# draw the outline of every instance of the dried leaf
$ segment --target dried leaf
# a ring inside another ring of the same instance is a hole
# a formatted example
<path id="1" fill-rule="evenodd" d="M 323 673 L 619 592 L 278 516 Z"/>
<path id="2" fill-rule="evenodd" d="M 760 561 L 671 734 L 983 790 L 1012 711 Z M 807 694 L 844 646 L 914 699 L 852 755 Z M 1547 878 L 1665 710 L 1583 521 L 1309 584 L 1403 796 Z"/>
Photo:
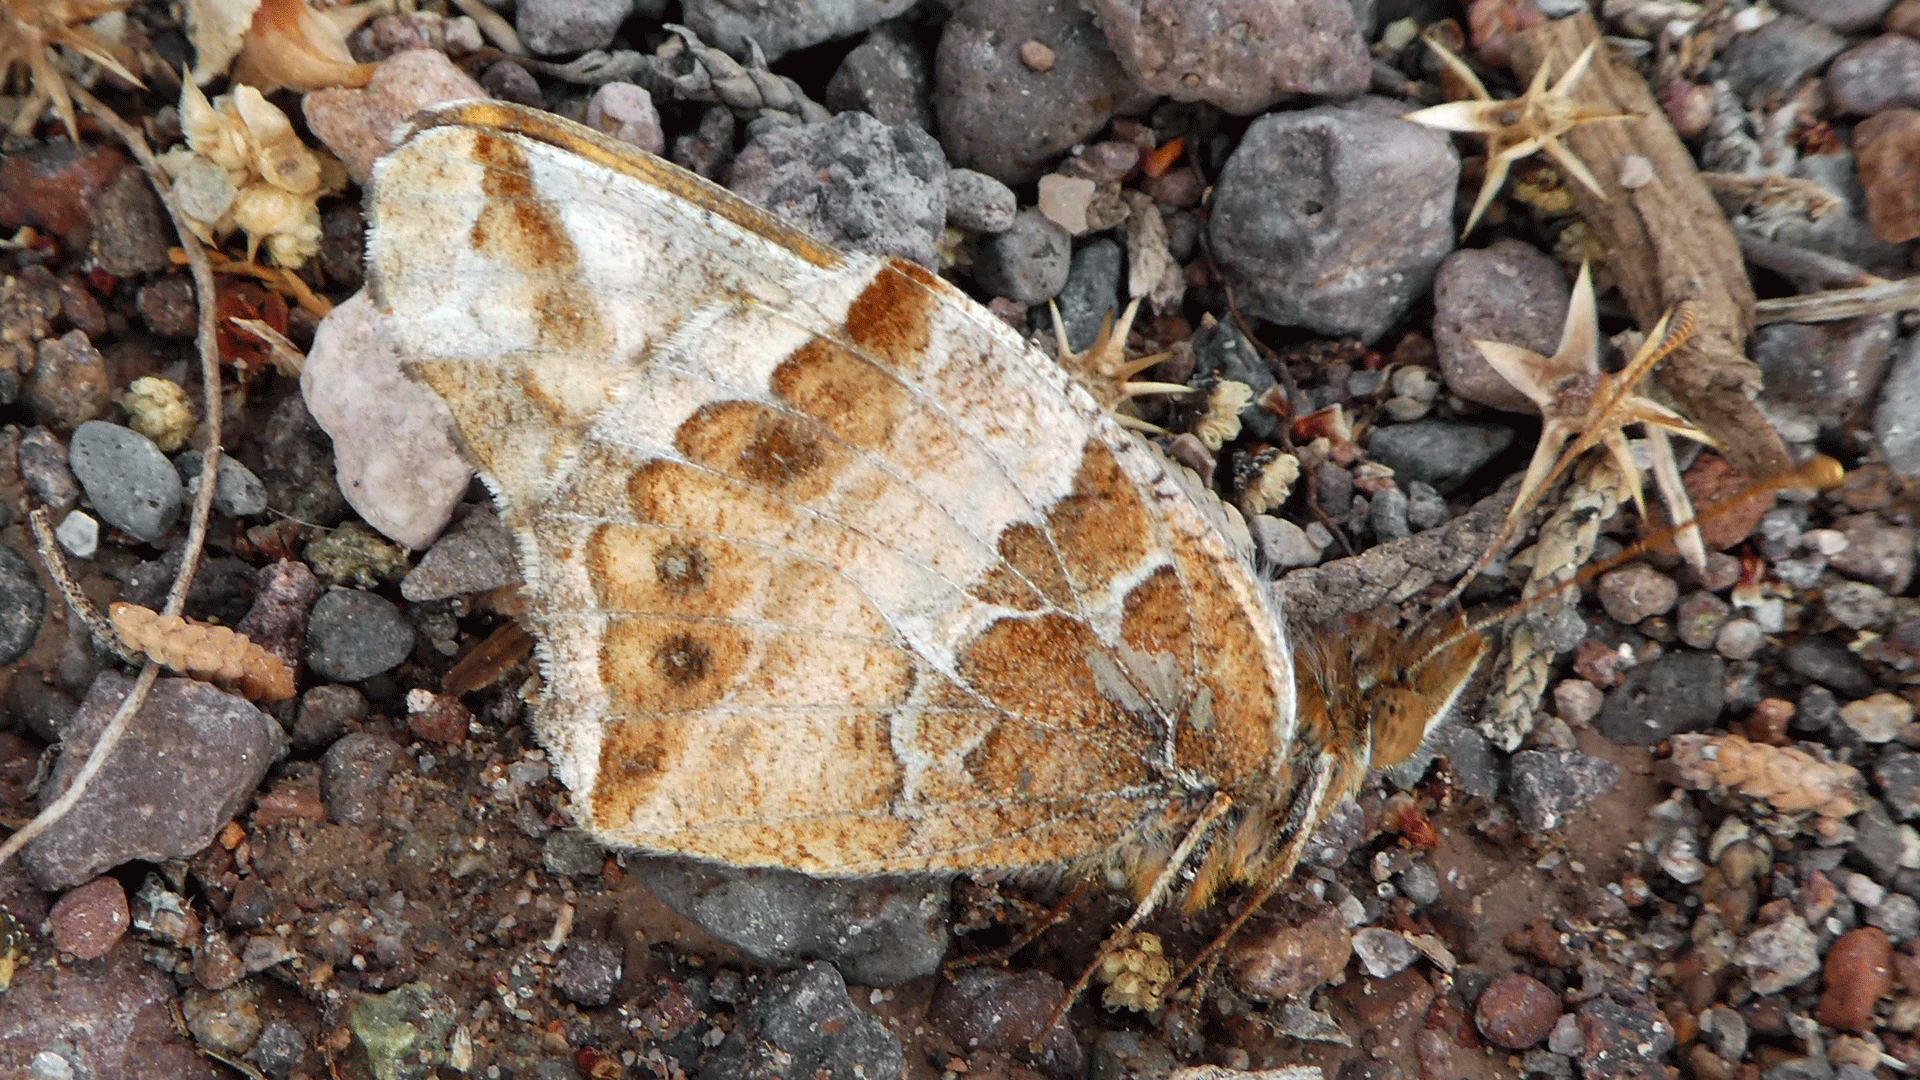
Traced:
<path id="1" fill-rule="evenodd" d="M 173 670 L 235 690 L 249 700 L 271 702 L 293 697 L 295 690 L 293 672 L 282 659 L 229 628 L 202 623 L 177 616 L 167 616 L 138 605 L 118 601 L 111 607 L 110 616 L 114 629 L 130 648 L 146 653 L 151 660 Z"/>

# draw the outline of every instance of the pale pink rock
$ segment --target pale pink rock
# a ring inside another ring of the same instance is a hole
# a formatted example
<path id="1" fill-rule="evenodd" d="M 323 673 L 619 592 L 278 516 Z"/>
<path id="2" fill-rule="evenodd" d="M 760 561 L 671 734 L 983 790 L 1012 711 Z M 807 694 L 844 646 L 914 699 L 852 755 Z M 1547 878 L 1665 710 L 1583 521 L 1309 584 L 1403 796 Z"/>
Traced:
<path id="1" fill-rule="evenodd" d="M 480 84 L 453 64 L 443 53 L 424 48 L 401 52 L 380 63 L 364 89 L 324 89 L 308 93 L 303 100 L 303 112 L 312 131 L 341 161 L 352 178 L 363 185 L 369 181 L 373 161 L 392 147 L 391 139 L 398 126 L 423 108 L 445 102 L 489 97 Z"/>
<path id="2" fill-rule="evenodd" d="M 451 415 L 441 398 L 404 372 L 384 319 L 363 291 L 339 306 L 321 322 L 301 376 L 302 394 L 311 413 L 334 441 L 337 480 L 345 498 L 369 525 L 401 545 L 415 549 L 427 547 L 447 524 L 470 483 L 471 471 L 460 455 Z"/>

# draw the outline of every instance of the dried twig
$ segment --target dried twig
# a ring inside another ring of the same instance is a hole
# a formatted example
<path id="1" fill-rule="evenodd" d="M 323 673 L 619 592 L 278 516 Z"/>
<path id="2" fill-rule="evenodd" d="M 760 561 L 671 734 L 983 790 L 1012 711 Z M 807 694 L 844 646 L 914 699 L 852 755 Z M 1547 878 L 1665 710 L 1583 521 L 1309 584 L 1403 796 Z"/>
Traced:
<path id="1" fill-rule="evenodd" d="M 140 163 L 182 239 L 198 296 L 198 324 L 196 338 L 205 395 L 204 426 L 208 440 L 202 463 L 202 476 L 216 477 L 221 440 L 220 374 L 216 336 L 214 281 L 210 262 L 189 228 L 168 181 L 141 134 L 84 89 L 72 88 L 73 98 L 119 138 Z M 116 710 L 68 788 L 0 845 L 0 865 L 75 807 L 122 738 L 158 675 L 159 666 L 151 662 L 143 665 L 131 689 Z M 204 482 L 195 497 L 179 570 L 163 611 L 174 616 L 181 612 L 203 548 L 216 484 Z"/>
<path id="2" fill-rule="evenodd" d="M 1882 282 L 1850 288 L 1829 290 L 1793 297 L 1761 301 L 1756 304 L 1755 323 L 1797 322 L 1806 323 L 1839 321 L 1859 317 L 1920 309 L 1920 277 Z"/>

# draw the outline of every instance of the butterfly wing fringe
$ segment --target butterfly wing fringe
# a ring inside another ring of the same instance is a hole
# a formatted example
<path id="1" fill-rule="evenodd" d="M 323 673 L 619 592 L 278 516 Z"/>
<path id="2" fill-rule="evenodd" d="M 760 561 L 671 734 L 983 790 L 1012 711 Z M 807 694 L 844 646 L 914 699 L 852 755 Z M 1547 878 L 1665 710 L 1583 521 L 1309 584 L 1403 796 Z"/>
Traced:
<path id="1" fill-rule="evenodd" d="M 251 701 L 272 702 L 293 697 L 295 690 L 293 673 L 284 660 L 231 629 L 159 613 L 139 605 L 121 602 L 112 605 L 109 619 L 127 647 L 144 653 L 153 661 L 172 670 L 232 689 Z"/>

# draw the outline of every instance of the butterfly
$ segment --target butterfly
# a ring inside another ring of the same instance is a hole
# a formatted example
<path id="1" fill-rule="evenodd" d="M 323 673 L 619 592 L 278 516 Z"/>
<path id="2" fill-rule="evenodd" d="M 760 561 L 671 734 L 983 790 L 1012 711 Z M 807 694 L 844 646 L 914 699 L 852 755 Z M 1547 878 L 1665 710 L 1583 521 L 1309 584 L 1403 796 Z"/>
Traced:
<path id="1" fill-rule="evenodd" d="M 1269 891 L 1291 873 L 1315 827 L 1367 774 L 1408 756 L 1458 701 L 1487 645 L 1459 616 L 1415 628 L 1291 626 L 1238 513 L 1118 421 L 1060 367 L 942 278 L 911 262 L 834 250 L 705 180 L 553 115 L 492 101 L 430 109 L 374 170 L 368 280 L 408 369 L 442 398 L 517 547 L 545 687 L 532 719 L 584 827 L 608 846 L 829 877 L 941 871 L 1049 871 L 1121 881 L 1136 898 L 1135 923 L 1164 896 L 1197 909 L 1231 884 Z"/>

